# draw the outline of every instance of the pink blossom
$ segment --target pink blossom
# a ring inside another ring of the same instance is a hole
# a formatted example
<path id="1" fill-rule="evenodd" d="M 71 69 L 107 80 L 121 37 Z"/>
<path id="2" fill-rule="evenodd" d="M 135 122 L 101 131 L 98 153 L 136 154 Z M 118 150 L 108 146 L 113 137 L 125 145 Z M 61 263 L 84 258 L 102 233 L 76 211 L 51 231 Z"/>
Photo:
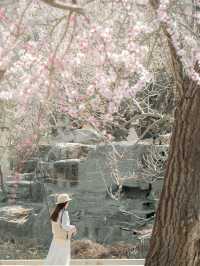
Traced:
<path id="1" fill-rule="evenodd" d="M 0 99 L 3 100 L 9 100 L 13 98 L 13 91 L 9 90 L 11 91 L 0 91 Z"/>

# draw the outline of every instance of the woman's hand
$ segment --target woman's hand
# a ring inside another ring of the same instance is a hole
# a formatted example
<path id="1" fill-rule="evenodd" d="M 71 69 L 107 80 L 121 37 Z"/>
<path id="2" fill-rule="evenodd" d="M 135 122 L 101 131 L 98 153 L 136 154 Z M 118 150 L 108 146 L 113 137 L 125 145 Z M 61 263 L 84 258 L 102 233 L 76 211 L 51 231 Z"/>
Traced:
<path id="1" fill-rule="evenodd" d="M 72 234 L 73 236 L 77 234 L 77 229 L 74 225 L 74 228 L 72 230 Z"/>
<path id="2" fill-rule="evenodd" d="M 70 239 L 77 234 L 77 227 L 76 229 L 75 225 L 70 225 L 70 230 L 67 231 L 68 238 Z"/>

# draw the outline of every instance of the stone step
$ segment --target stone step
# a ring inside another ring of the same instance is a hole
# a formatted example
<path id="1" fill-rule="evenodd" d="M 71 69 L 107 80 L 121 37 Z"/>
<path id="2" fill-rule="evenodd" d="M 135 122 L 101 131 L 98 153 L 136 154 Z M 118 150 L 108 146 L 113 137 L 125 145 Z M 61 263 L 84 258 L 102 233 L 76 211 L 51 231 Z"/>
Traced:
<path id="1" fill-rule="evenodd" d="M 102 265 L 111 266 L 115 265 L 120 266 L 129 266 L 130 264 L 114 264 L 108 265 L 110 264 L 106 265 L 108 264 L 98 264 L 100 263 L 96 264 L 89 264 L 85 263 L 87 264 L 71 264 L 69 265 L 74 265 L 78 266 L 85 265 L 95 266 L 99 265 L 98 266 Z M 42 263 L 44 262 L 42 262 L 39 264 L 40 263 L 36 264 L 10 264 L 8 265 L 11 266 L 18 266 L 22 265 L 23 266 L 27 265 L 32 266 L 36 265 L 43 266 L 44 264 L 40 264 Z M 144 266 L 144 264 L 132 264 L 130 265 L 138 266 L 142 266 L 140 265 Z M 9 264 L 1 264 L 3 265 L 7 265 Z"/>
<path id="2" fill-rule="evenodd" d="M 144 265 L 144 259 L 72 259 L 70 265 L 77 265 L 75 266 L 82 265 L 88 265 L 92 266 L 99 265 L 104 265 L 109 266 L 116 265 L 120 266 L 121 265 L 125 266 L 132 265 L 138 266 L 140 265 Z M 0 265 L 9 265 L 9 266 L 13 265 L 17 266 L 15 265 L 44 265 L 44 261 L 42 260 L 0 260 Z"/>

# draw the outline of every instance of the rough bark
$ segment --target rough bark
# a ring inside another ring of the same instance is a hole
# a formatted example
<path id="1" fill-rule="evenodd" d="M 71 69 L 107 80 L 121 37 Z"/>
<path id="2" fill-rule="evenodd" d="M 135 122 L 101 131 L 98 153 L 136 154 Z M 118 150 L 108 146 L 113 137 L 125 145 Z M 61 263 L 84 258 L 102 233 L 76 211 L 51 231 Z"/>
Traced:
<path id="1" fill-rule="evenodd" d="M 185 94 L 180 100 L 175 113 L 175 123 L 170 146 L 170 150 L 165 180 L 157 212 L 156 219 L 150 244 L 150 248 L 145 265 L 148 266 L 191 266 L 200 265 L 200 118 L 200 86 L 198 86 L 191 81 L 186 81 L 184 85 L 187 85 Z"/>
<path id="2" fill-rule="evenodd" d="M 145 266 L 193 266 L 200 265 L 200 106 L 200 86 L 188 77 L 184 79 L 183 76 L 181 63 L 174 47 L 169 33 L 165 24 L 163 24 L 163 31 L 168 40 L 168 43 L 175 71 L 178 78 L 177 89 L 179 92 L 179 100 L 176 108 L 174 126 L 170 147 L 169 155 L 165 179 L 156 216 L 156 218 L 150 243 L 150 248 L 146 259 Z M 150 2 L 155 9 L 159 7 L 159 1 L 155 0 L 150 0 Z M 197 62 L 195 69 L 196 72 L 200 73 L 198 64 Z"/>

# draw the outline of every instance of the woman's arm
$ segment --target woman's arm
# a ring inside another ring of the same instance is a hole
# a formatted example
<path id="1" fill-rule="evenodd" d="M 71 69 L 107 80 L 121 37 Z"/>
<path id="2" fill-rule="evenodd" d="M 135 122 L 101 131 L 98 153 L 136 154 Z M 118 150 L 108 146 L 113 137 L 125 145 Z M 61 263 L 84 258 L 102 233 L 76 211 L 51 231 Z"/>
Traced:
<path id="1" fill-rule="evenodd" d="M 70 221 L 68 211 L 65 210 L 61 215 L 61 225 L 63 229 L 67 231 L 76 232 L 76 227 L 74 225 L 70 225 Z"/>

